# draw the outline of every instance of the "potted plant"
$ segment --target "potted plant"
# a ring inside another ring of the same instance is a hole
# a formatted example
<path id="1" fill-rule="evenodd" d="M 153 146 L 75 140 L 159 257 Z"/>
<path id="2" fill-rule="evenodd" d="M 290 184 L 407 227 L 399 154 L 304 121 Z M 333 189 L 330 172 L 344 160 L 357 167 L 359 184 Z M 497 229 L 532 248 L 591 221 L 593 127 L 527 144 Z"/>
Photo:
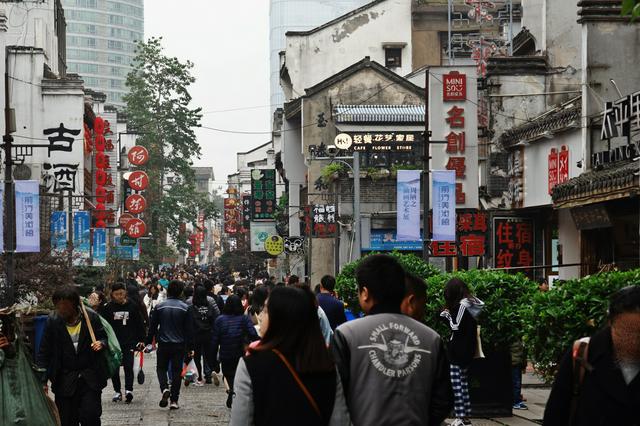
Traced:
<path id="1" fill-rule="evenodd" d="M 323 168 L 321 171 L 321 177 L 324 183 L 327 185 L 336 180 L 340 177 L 340 175 L 344 173 L 345 167 L 342 163 L 331 163 Z"/>
<path id="2" fill-rule="evenodd" d="M 398 177 L 397 176 L 398 170 L 421 170 L 424 168 L 420 165 L 412 164 L 395 164 L 391 166 L 390 175 L 394 178 Z"/>

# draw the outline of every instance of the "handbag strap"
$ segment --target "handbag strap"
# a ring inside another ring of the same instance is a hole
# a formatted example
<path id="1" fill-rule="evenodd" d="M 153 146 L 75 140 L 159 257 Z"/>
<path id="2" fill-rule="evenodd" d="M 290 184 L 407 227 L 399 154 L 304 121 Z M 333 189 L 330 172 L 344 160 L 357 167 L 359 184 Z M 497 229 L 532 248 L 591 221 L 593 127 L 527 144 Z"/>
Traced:
<path id="1" fill-rule="evenodd" d="M 312 407 L 313 409 L 320 418 L 322 418 L 321 412 L 315 400 L 307 388 L 303 383 L 298 375 L 284 355 L 277 349 L 271 349 L 282 361 L 288 369 L 301 390 L 302 390 Z"/>
<path id="2" fill-rule="evenodd" d="M 83 303 L 81 303 L 81 309 L 84 317 L 87 324 L 88 330 L 90 334 L 92 341 L 92 343 L 95 343 L 96 341 L 95 333 L 94 332 L 89 316 Z"/>

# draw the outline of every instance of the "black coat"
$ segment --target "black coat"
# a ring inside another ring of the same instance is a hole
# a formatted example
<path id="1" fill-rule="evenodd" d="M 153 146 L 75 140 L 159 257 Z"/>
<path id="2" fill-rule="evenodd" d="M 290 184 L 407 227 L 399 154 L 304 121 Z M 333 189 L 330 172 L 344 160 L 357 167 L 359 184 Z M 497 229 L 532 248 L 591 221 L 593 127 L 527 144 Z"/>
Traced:
<path id="1" fill-rule="evenodd" d="M 86 308 L 97 340 L 102 342 L 105 349 L 97 353 L 91 349 L 92 340 L 84 318 L 81 313 L 81 320 L 82 324 L 79 338 L 77 354 L 74 348 L 71 338 L 67 332 L 65 320 L 54 314 L 49 317 L 46 324 L 37 360 L 38 366 L 47 370 L 47 378 L 52 382 L 52 391 L 58 396 L 72 396 L 76 391 L 78 379 L 82 377 L 90 389 L 100 392 L 107 384 L 104 353 L 107 347 L 107 337 L 105 331 L 97 314 L 91 310 Z"/>
<path id="2" fill-rule="evenodd" d="M 613 352 L 611 333 L 610 327 L 606 327 L 592 337 L 589 344 L 588 355 L 589 362 L 594 368 L 592 372 L 586 372 L 583 381 L 577 407 L 574 425 L 579 426 L 614 425 L 640 425 L 640 373 L 628 386 L 624 380 L 621 370 L 617 367 Z M 569 422 L 573 383 L 573 358 L 570 350 L 562 360 L 545 410 L 544 421 L 544 426 L 568 426 Z"/>

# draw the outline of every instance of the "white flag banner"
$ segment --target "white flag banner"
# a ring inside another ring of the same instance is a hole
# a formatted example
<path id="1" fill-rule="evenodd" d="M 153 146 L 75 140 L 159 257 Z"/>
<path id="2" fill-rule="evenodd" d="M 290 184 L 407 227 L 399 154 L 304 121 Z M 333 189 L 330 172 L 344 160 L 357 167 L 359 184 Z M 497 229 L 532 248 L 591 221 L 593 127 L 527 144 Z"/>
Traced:
<path id="1" fill-rule="evenodd" d="M 397 241 L 417 241 L 421 240 L 420 224 L 420 202 L 421 170 L 398 170 L 397 175 Z"/>
<path id="2" fill-rule="evenodd" d="M 39 182 L 32 180 L 24 180 L 22 181 L 16 181 L 14 185 L 15 189 L 16 223 L 16 253 L 27 253 L 40 252 L 40 223 L 39 200 Z"/>
<path id="3" fill-rule="evenodd" d="M 433 224 L 433 241 L 456 241 L 456 176 L 455 171 L 443 170 L 445 171 L 432 171 L 432 186 Z"/>

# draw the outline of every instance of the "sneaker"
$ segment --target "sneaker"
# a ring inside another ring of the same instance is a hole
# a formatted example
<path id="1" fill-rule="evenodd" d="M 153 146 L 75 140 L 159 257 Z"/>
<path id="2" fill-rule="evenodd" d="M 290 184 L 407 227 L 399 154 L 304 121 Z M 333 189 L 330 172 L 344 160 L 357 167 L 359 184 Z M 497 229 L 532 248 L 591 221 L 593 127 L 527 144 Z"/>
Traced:
<path id="1" fill-rule="evenodd" d="M 213 382 L 215 386 L 220 386 L 220 380 L 218 376 L 218 374 L 214 374 L 213 377 Z"/>
<path id="2" fill-rule="evenodd" d="M 233 396 L 233 392 L 230 392 L 229 390 L 227 400 L 226 399 L 226 404 L 227 408 L 232 408 Z"/>
<path id="3" fill-rule="evenodd" d="M 133 392 L 131 391 L 126 391 L 125 394 L 125 401 L 128 405 L 129 404 L 132 402 L 133 398 Z"/>
<path id="4" fill-rule="evenodd" d="M 465 424 L 462 418 L 457 418 L 448 426 L 464 426 Z"/>
<path id="5" fill-rule="evenodd" d="M 180 408 L 177 402 L 176 401 L 172 401 L 169 406 L 170 410 L 176 410 Z"/>
<path id="6" fill-rule="evenodd" d="M 194 386 L 199 387 L 200 387 L 204 386 L 205 382 L 201 380 L 198 380 L 194 382 Z"/>
<path id="7" fill-rule="evenodd" d="M 514 404 L 513 407 L 514 410 L 527 410 L 528 408 L 528 407 L 524 402 L 521 402 Z"/>
<path id="8" fill-rule="evenodd" d="M 167 407 L 167 406 L 169 402 L 170 392 L 168 389 L 164 389 L 162 393 L 162 398 L 159 403 L 159 406 L 163 408 Z"/>
<path id="9" fill-rule="evenodd" d="M 114 402 L 120 402 L 122 401 L 122 397 L 121 393 L 117 392 L 116 392 L 113 397 L 112 400 Z"/>

